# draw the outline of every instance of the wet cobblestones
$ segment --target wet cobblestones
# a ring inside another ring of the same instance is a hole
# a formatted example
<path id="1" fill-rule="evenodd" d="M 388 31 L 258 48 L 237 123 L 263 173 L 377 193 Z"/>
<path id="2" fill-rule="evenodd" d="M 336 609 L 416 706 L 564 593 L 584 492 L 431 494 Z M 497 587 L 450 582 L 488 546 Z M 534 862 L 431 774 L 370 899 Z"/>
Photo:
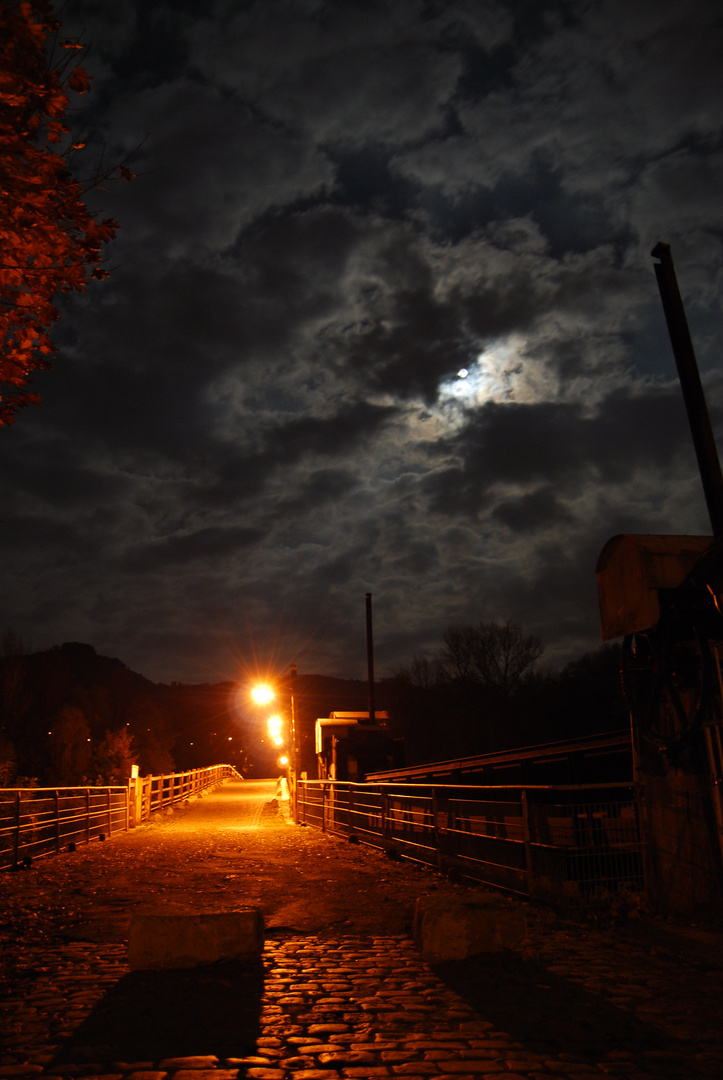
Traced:
<path id="1" fill-rule="evenodd" d="M 282 934 L 266 942 L 262 973 L 254 980 L 239 1024 L 238 1053 L 171 1055 L 122 1060 L 115 1056 L 119 1045 L 110 1014 L 107 1029 L 92 1020 L 110 990 L 129 976 L 124 947 L 75 943 L 36 959 L 40 970 L 33 992 L 1 1003 L 0 1014 L 6 1036 L 0 1064 L 0 1078 L 56 1077 L 60 1080 L 241 1080 L 350 1080 L 354 1078 L 403 1077 L 407 1080 L 470 1080 L 482 1077 L 531 1080 L 586 1080 L 605 1076 L 636 1080 L 683 1080 L 723 1076 L 723 1032 L 719 1026 L 721 978 L 718 971 L 668 957 L 648 959 L 648 970 L 639 973 L 635 947 L 593 933 L 582 949 L 579 941 L 564 964 L 551 964 L 587 992 L 603 995 L 599 1002 L 639 1022 L 632 1050 L 620 1044 L 627 1037 L 624 1023 L 603 1038 L 592 1016 L 589 1033 L 581 1032 L 579 1017 L 561 1017 L 559 1030 L 550 1032 L 529 1014 L 517 1032 L 501 1030 L 471 1000 L 448 985 L 446 965 L 432 971 L 405 936 L 365 938 Z M 559 952 L 561 933 L 532 943 L 538 956 Z M 173 1038 L 173 1028 L 161 1030 L 168 1020 L 159 1002 L 159 1046 Z M 620 987 L 625 969 L 627 985 L 624 1001 L 613 1003 L 605 995 Z M 690 967 L 699 975 L 700 1000 L 691 1000 Z M 481 957 L 474 962 L 478 971 L 492 961 L 492 978 L 501 970 L 499 960 Z M 207 1025 L 197 1033 L 201 1050 L 214 1038 Z M 565 1050 L 564 1028 L 569 1020 L 574 1054 Z M 520 1013 L 525 1014 L 526 1002 L 521 994 Z M 604 958 L 595 955 L 606 944 Z"/>

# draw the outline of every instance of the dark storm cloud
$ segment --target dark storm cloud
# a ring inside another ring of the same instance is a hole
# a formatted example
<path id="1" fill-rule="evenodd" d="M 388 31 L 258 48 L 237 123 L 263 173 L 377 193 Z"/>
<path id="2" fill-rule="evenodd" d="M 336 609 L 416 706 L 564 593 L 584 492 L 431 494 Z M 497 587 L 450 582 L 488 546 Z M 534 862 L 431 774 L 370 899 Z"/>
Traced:
<path id="1" fill-rule="evenodd" d="M 225 460 L 218 456 L 217 481 L 197 493 L 201 502 L 211 502 L 256 493 L 262 488 L 269 477 L 279 469 L 296 465 L 305 458 L 346 457 L 377 433 L 396 413 L 397 409 L 360 402 L 349 405 L 342 405 L 337 412 L 328 417 L 301 416 L 273 426 L 264 431 L 262 443 L 252 455 L 246 456 L 225 455 Z"/>
<path id="2" fill-rule="evenodd" d="M 49 439 L 42 447 L 25 444 L 22 453 L 12 457 L 12 471 L 3 480 L 8 499 L 16 509 L 31 508 L 40 513 L 72 513 L 88 505 L 108 505 L 117 499 L 132 495 L 133 486 L 129 479 L 113 467 L 104 467 L 104 461 L 93 462 L 66 441 Z"/>
<path id="3" fill-rule="evenodd" d="M 363 596 L 373 590 L 380 672 L 434 647 L 449 623 L 515 617 L 548 641 L 548 657 L 563 660 L 598 642 L 593 567 L 601 546 L 615 531 L 695 532 L 708 527 L 649 254 L 658 239 L 671 241 L 709 398 L 720 408 L 723 250 L 721 201 L 723 85 L 719 4 L 699 2 L 468 3 L 211 0 L 207 3 L 69 0 L 63 31 L 92 41 L 88 163 L 103 142 L 110 159 L 133 149 L 136 180 L 91 193 L 90 205 L 119 219 L 122 229 L 108 253 L 111 279 L 68 301 L 58 331 L 57 369 L 37 378 L 44 404 L 2 434 L 6 621 L 39 645 L 84 639 L 154 677 L 199 679 L 236 676 L 242 649 L 330 673 L 363 675 Z"/>
<path id="4" fill-rule="evenodd" d="M 300 518 L 304 516 L 317 513 L 321 510 L 325 511 L 329 504 L 340 500 L 358 486 L 360 479 L 349 469 L 320 468 L 315 470 L 299 481 L 296 489 L 284 493 L 274 509 L 274 516 L 285 520 Z"/>
<path id="5" fill-rule="evenodd" d="M 142 145 L 134 157 L 134 167 L 141 177 L 142 186 L 123 194 L 135 240 L 151 244 L 155 252 L 176 260 L 230 248 L 243 228 L 274 205 L 281 206 L 321 193 L 333 182 L 333 171 L 325 155 L 289 132 L 259 121 L 246 107 L 227 98 L 212 87 L 184 79 L 121 98 L 109 124 L 126 132 L 125 140 L 129 148 L 139 144 L 150 127 L 156 136 Z"/>
<path id="6" fill-rule="evenodd" d="M 458 463 L 429 478 L 426 485 L 432 496 L 432 505 L 444 514 L 455 511 L 475 514 L 490 503 L 490 489 L 500 484 L 545 485 L 567 493 L 593 479 L 602 484 L 620 482 L 640 471 L 653 467 L 665 473 L 682 453 L 690 454 L 683 409 L 678 394 L 672 389 L 652 389 L 647 395 L 633 394 L 626 388 L 611 393 L 593 412 L 580 403 L 488 404 L 476 412 L 462 430 L 453 437 L 439 442 L 430 450 L 433 456 L 458 458 Z M 512 498 L 514 510 L 501 508 L 495 514 L 508 524 L 515 520 L 517 529 L 534 528 L 543 518 L 546 505 L 559 522 L 565 516 L 547 494 L 531 493 L 522 499 Z M 531 515 L 526 523 L 519 512 L 525 505 Z"/>
<path id="7" fill-rule="evenodd" d="M 184 535 L 179 534 L 161 540 L 154 544 L 146 545 L 141 549 L 127 553 L 123 560 L 124 568 L 133 571 L 142 571 L 146 569 L 162 569 L 174 563 L 184 563 L 198 559 L 221 558 L 238 554 L 250 545 L 258 542 L 264 536 L 260 530 L 239 527 L 210 526 Z"/>
<path id="8" fill-rule="evenodd" d="M 509 499 L 497 505 L 493 513 L 496 518 L 514 532 L 522 532 L 533 533 L 543 526 L 568 524 L 572 519 L 572 515 L 559 501 L 552 486 L 546 486 L 516 499 Z"/>

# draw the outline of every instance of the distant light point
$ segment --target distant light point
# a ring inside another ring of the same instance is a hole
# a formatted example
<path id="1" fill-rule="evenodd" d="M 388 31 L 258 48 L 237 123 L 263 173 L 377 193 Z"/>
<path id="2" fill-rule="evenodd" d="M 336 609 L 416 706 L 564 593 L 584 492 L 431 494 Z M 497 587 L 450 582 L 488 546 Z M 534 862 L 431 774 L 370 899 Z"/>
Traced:
<path id="1" fill-rule="evenodd" d="M 469 373 L 468 369 L 465 368 L 461 368 L 458 372 L 457 374 L 460 379 L 464 379 L 468 377 Z"/>

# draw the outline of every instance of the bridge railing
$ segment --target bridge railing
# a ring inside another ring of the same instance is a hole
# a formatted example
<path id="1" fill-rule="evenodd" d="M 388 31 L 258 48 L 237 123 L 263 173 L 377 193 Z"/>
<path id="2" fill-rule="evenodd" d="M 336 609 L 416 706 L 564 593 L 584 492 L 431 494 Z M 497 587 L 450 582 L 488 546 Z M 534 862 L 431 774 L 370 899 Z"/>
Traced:
<path id="1" fill-rule="evenodd" d="M 29 864 L 35 857 L 71 850 L 74 845 L 109 838 L 115 833 L 134 827 L 160 810 L 198 794 L 228 778 L 239 778 L 237 770 L 228 764 L 177 773 L 133 779 L 123 786 L 96 786 L 12 788 L 0 789 L 0 870 Z"/>
<path id="2" fill-rule="evenodd" d="M 621 783 L 580 786 L 470 786 L 302 781 L 298 784 L 297 822 L 331 832 L 443 870 L 456 870 L 465 876 L 521 896 L 576 906 L 587 906 L 608 902 L 622 893 L 632 899 L 645 891 L 643 847 L 633 787 Z"/>
<path id="3" fill-rule="evenodd" d="M 129 781 L 129 826 L 133 827 L 150 818 L 154 813 L 180 802 L 230 778 L 240 779 L 240 775 L 233 765 L 216 765 L 175 773 L 135 778 Z"/>

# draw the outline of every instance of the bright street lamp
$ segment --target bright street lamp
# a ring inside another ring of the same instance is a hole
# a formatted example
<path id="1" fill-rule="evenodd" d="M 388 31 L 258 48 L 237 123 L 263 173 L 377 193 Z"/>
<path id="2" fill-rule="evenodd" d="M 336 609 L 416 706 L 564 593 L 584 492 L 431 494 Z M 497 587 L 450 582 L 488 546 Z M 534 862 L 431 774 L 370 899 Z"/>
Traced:
<path id="1" fill-rule="evenodd" d="M 273 700 L 275 696 L 274 690 L 267 684 L 261 684 L 251 689 L 251 696 L 255 703 L 261 705 L 266 704 Z"/>
<path id="2" fill-rule="evenodd" d="M 282 719 L 278 714 L 268 718 L 267 725 L 269 736 L 277 747 L 283 745 L 283 741 L 282 733 L 283 723 Z"/>

